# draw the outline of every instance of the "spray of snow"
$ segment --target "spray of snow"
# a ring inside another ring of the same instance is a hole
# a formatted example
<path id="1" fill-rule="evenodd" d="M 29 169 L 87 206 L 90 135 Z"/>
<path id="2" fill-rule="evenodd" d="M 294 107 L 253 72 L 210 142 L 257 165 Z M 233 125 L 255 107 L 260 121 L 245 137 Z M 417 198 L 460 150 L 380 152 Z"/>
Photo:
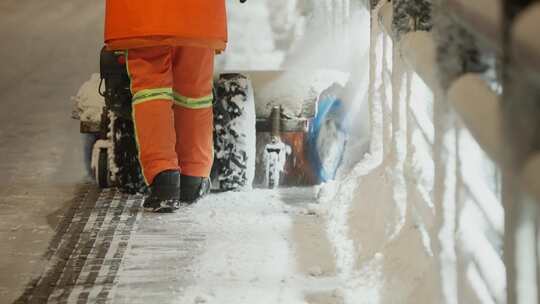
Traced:
<path id="1" fill-rule="evenodd" d="M 302 1 L 296 0 L 275 0 L 271 1 L 267 1 L 267 6 L 269 11 L 270 21 L 269 19 L 273 32 L 273 37 L 277 47 L 280 49 L 287 50 L 291 48 L 296 39 L 304 35 L 306 18 L 302 14 Z"/>
<path id="2" fill-rule="evenodd" d="M 271 25 L 270 24 L 270 15 L 266 3 L 269 1 L 248 1 L 244 4 L 240 4 L 238 0 L 228 0 L 229 36 L 229 42 L 226 50 L 223 55 L 219 56 L 216 61 L 216 71 L 244 70 L 265 70 L 278 68 L 281 64 L 285 55 L 284 51 L 278 50 L 275 44 Z"/>
<path id="3" fill-rule="evenodd" d="M 326 120 L 320 130 L 319 136 L 317 139 L 317 146 L 319 154 L 319 157 L 322 163 L 321 165 L 324 170 L 330 174 L 333 173 L 334 168 L 338 168 L 341 162 L 343 153 L 343 148 L 346 144 L 348 137 L 346 133 L 341 130 L 336 126 L 335 122 L 331 120 Z"/>
<path id="4" fill-rule="evenodd" d="M 309 117 L 315 114 L 314 106 L 322 92 L 330 87 L 334 84 L 345 86 L 349 79 L 349 74 L 336 70 L 317 70 L 290 68 L 290 69 L 265 73 L 258 73 L 261 80 L 254 83 L 256 103 L 256 112 L 258 117 L 269 117 L 274 106 L 281 105 L 285 115 L 290 118 Z M 256 78 L 256 73 L 252 73 L 252 79 Z"/>

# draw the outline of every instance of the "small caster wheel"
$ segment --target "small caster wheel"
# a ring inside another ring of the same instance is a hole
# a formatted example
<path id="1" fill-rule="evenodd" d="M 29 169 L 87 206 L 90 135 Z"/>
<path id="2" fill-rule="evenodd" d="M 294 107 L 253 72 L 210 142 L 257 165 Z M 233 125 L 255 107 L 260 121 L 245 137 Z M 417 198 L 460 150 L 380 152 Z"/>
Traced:
<path id="1" fill-rule="evenodd" d="M 95 175 L 97 183 L 100 188 L 106 188 L 111 187 L 111 172 L 109 167 L 108 152 L 106 148 L 101 148 L 99 151 L 98 163 L 95 167 Z"/>

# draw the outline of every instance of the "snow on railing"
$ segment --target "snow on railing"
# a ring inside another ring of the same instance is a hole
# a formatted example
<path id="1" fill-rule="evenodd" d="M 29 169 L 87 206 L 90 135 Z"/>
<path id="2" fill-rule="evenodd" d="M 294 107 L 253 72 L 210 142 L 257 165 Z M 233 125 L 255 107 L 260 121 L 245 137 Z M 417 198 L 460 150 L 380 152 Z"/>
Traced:
<path id="1" fill-rule="evenodd" d="M 508 303 L 540 303 L 540 264 L 539 260 L 540 236 L 538 232 L 540 225 L 540 197 L 537 185 L 540 177 L 536 160 L 540 151 L 540 83 L 540 44 L 538 40 L 538 21 L 540 17 L 540 6 L 537 1 L 527 0 L 504 0 L 503 40 L 504 58 L 503 67 L 504 71 L 502 111 L 503 117 L 503 132 L 505 141 L 504 178 L 504 201 L 506 213 L 505 226 L 505 263 L 507 267 L 508 287 Z"/>
<path id="2" fill-rule="evenodd" d="M 538 303 L 540 286 L 539 246 L 540 232 L 540 119 L 540 47 L 537 22 L 540 18 L 540 5 L 526 7 L 534 1 L 523 0 L 370 0 L 371 16 L 369 68 L 369 97 L 371 133 L 370 155 L 338 184 L 335 199 L 342 204 L 330 212 L 329 235 L 334 236 L 338 267 L 351 282 L 350 302 L 354 303 L 369 290 L 380 303 Z M 378 279 L 382 282 L 375 291 L 366 287 Z M 356 34 L 368 36 L 362 28 Z"/>
<path id="3" fill-rule="evenodd" d="M 442 87 L 439 76 L 436 45 L 431 32 L 411 29 L 400 32 L 396 26 L 395 8 L 401 4 L 396 0 L 393 4 L 387 3 L 378 11 L 380 24 L 385 30 L 385 35 L 393 38 L 397 54 L 394 58 L 392 73 L 402 73 L 403 77 L 409 79 L 408 91 L 429 90 L 433 98 L 415 100 L 414 107 L 410 100 L 400 99 L 390 110 L 392 116 L 399 116 L 400 103 L 407 103 L 407 138 L 420 133 L 428 147 L 426 153 L 434 164 L 434 168 L 423 168 L 436 171 L 429 189 L 420 189 L 432 193 L 429 200 L 434 206 L 435 213 L 421 219 L 426 223 L 434 222 L 430 235 L 432 247 L 440 269 L 440 293 L 444 303 L 505 303 L 505 269 L 502 258 L 502 239 L 504 227 L 504 212 L 502 207 L 499 180 L 500 173 L 485 156 L 483 149 L 495 160 L 502 159 L 501 126 L 498 96 L 478 74 L 467 74 L 452 81 L 448 90 Z M 418 141 L 409 143 L 408 150 L 426 149 Z M 427 86 L 410 82 L 418 76 Z M 493 14 L 489 12 L 481 16 L 490 21 Z M 404 72 L 396 71 L 401 64 L 405 65 Z M 426 113 L 422 108 L 432 108 L 433 113 Z M 482 176 L 481 172 L 489 168 L 491 172 Z M 418 188 L 426 188 L 425 183 L 418 183 Z M 401 98 L 393 95 L 394 100 Z"/>
<path id="4" fill-rule="evenodd" d="M 471 295 L 476 301 L 502 303 L 540 303 L 539 227 L 540 223 L 540 112 L 540 41 L 538 37 L 538 21 L 540 17 L 540 4 L 534 1 L 518 0 L 421 0 L 415 1 L 395 0 L 379 10 L 380 22 L 386 29 L 387 35 L 393 38 L 404 60 L 422 79 L 434 94 L 433 112 L 434 124 L 433 160 L 435 164 L 435 178 L 433 192 L 433 202 L 435 206 L 435 228 L 439 242 L 434 251 L 441 266 L 441 294 L 445 303 L 470 302 Z M 474 167 L 478 171 L 486 170 L 473 163 L 465 164 L 473 157 L 463 152 L 468 144 L 468 151 L 486 151 L 498 169 L 483 177 L 469 168 Z M 417 126 L 429 133 L 432 129 L 425 122 Z M 458 233 L 456 240 L 450 240 L 450 230 Z M 431 25 L 426 21 L 431 16 Z M 452 175 L 447 172 L 455 169 Z"/>

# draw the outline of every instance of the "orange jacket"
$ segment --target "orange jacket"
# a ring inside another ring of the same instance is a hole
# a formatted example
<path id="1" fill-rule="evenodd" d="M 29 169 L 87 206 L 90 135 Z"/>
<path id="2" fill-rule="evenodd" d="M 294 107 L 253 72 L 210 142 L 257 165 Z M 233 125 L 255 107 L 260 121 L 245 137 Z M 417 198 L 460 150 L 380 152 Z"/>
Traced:
<path id="1" fill-rule="evenodd" d="M 227 40 L 227 26 L 225 0 L 106 0 L 105 41 L 109 49 L 125 49 L 149 46 L 164 45 L 183 45 L 208 47 L 221 51 L 225 48 Z"/>

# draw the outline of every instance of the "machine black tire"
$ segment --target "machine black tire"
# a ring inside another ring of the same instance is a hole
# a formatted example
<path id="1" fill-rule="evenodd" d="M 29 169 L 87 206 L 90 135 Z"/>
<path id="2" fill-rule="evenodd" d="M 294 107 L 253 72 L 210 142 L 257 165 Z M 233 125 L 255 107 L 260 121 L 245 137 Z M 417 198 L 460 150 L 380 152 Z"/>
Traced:
<path id="1" fill-rule="evenodd" d="M 247 113 L 248 109 L 255 109 L 249 103 L 253 102 L 249 79 L 245 76 L 240 74 L 231 73 L 221 75 L 215 84 L 214 121 L 214 150 L 215 154 L 212 172 L 212 178 L 215 184 L 221 191 L 235 190 L 250 186 L 251 181 L 248 172 L 250 157 L 256 157 L 249 152 L 250 146 L 254 147 L 255 143 L 248 142 L 250 138 L 245 127 L 247 125 L 253 125 L 253 130 L 255 127 L 255 117 L 254 113 Z"/>
<path id="2" fill-rule="evenodd" d="M 96 179 L 98 184 L 100 188 L 107 188 L 111 186 L 110 183 L 110 172 L 108 160 L 108 153 L 107 149 L 103 148 L 99 150 L 99 156 L 96 171 Z"/>
<path id="3" fill-rule="evenodd" d="M 114 135 L 113 139 L 114 149 L 114 160 L 118 170 L 116 173 L 116 180 L 118 188 L 123 192 L 128 194 L 143 193 L 147 191 L 147 188 L 141 172 L 141 169 L 138 158 L 138 150 L 135 137 L 134 126 L 132 120 L 120 117 L 115 117 L 113 124 Z"/>

